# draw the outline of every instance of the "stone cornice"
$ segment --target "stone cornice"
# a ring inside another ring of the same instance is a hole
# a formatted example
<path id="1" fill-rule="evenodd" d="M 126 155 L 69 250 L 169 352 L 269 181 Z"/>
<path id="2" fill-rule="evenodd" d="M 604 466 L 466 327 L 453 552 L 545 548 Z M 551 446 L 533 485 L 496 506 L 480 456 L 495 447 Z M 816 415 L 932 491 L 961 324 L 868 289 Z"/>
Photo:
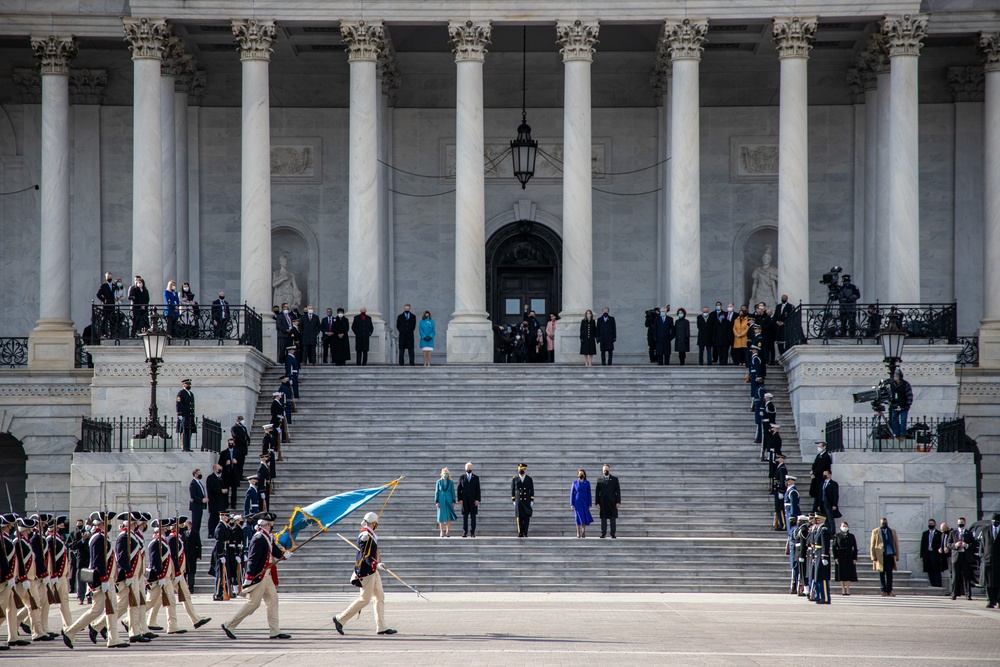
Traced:
<path id="1" fill-rule="evenodd" d="M 360 20 L 358 21 L 346 21 L 341 23 L 341 35 L 347 45 L 348 57 L 348 62 L 363 61 L 377 61 L 385 41 L 385 28 L 381 21 L 372 22 Z"/>
<path id="2" fill-rule="evenodd" d="M 889 57 L 904 56 L 918 56 L 922 47 L 927 27 L 927 18 L 922 15 L 913 15 L 907 14 L 900 17 L 884 16 L 879 23 L 880 31 L 886 38 Z"/>
<path id="3" fill-rule="evenodd" d="M 469 20 L 464 22 L 450 22 L 448 28 L 449 38 L 452 45 L 456 62 L 467 61 L 474 61 L 483 62 L 487 51 L 486 46 L 491 43 L 492 24 L 488 21 L 475 21 Z"/>
<path id="4" fill-rule="evenodd" d="M 50 35 L 43 37 L 32 36 L 30 40 L 31 47 L 40 64 L 40 75 L 68 75 L 70 71 L 70 61 L 77 55 L 77 45 L 75 39 L 71 36 L 59 36 Z"/>
<path id="5" fill-rule="evenodd" d="M 148 59 L 161 60 L 166 41 L 171 33 L 171 28 L 165 19 L 123 17 L 122 21 L 125 34 L 125 41 L 129 42 L 129 46 L 133 60 Z"/>
<path id="6" fill-rule="evenodd" d="M 950 67 L 947 71 L 947 78 L 954 102 L 982 102 L 984 98 L 984 70 L 980 67 L 968 66 L 966 67 Z"/>
<path id="7" fill-rule="evenodd" d="M 271 46 L 276 38 L 276 25 L 274 20 L 252 19 L 232 19 L 232 30 L 235 40 L 239 46 L 241 61 L 269 61 L 272 50 Z"/>
<path id="8" fill-rule="evenodd" d="M 599 21 L 588 21 L 576 20 L 572 22 L 558 22 L 556 26 L 557 41 L 561 46 L 560 52 L 563 56 L 563 61 L 593 61 L 594 47 L 598 42 L 599 26 Z"/>
<path id="9" fill-rule="evenodd" d="M 700 20 L 696 21 L 686 18 L 682 20 L 666 20 L 664 24 L 663 40 L 667 43 L 672 60 L 700 60 L 708 27 L 708 20 Z"/>
<path id="10" fill-rule="evenodd" d="M 31 384 L 19 383 L 17 384 L 6 384 L 0 385 L 0 397 L 19 396 L 36 396 L 40 397 L 59 396 L 86 396 L 90 394 L 92 388 L 87 384 Z"/>
<path id="11" fill-rule="evenodd" d="M 172 377 L 236 377 L 244 374 L 244 365 L 235 363 L 165 363 L 160 366 L 161 376 Z M 135 363 L 120 362 L 122 363 L 103 363 L 96 366 L 94 370 L 95 377 L 149 377 L 149 367 L 145 362 Z"/>
<path id="12" fill-rule="evenodd" d="M 988 72 L 1000 71 L 1000 32 L 994 33 L 980 33 L 978 44 L 978 51 L 983 60 L 984 66 L 984 70 Z"/>
<path id="13" fill-rule="evenodd" d="M 811 43 L 814 39 L 818 21 L 815 17 L 805 18 L 793 17 L 791 18 L 775 18 L 772 27 L 772 39 L 776 45 L 780 59 L 795 57 L 800 58 L 806 58 L 811 48 Z"/>

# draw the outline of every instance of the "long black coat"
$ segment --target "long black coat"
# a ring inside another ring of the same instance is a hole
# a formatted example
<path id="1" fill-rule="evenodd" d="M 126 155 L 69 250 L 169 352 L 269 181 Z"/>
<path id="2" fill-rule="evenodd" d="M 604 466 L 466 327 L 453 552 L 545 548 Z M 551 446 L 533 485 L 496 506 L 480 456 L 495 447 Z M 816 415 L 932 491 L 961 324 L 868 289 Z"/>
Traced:
<path id="1" fill-rule="evenodd" d="M 724 311 L 721 318 L 716 314 L 710 315 L 712 322 L 712 344 L 716 346 L 731 346 L 734 341 L 732 323 L 727 317 Z"/>
<path id="2" fill-rule="evenodd" d="M 982 550 L 981 570 L 980 581 L 983 586 L 992 588 L 1000 587 L 1000 532 L 995 540 L 992 536 L 993 527 L 991 523 L 983 529 L 981 546 Z"/>
<path id="3" fill-rule="evenodd" d="M 355 335 L 355 351 L 360 352 L 369 352 L 370 338 L 374 331 L 374 326 L 370 316 L 358 314 L 353 319 L 351 330 Z"/>
<path id="4" fill-rule="evenodd" d="M 332 326 L 333 335 L 332 338 L 332 360 L 336 363 L 349 361 L 351 357 L 350 351 L 349 334 L 349 326 L 346 317 L 334 318 Z"/>
<path id="5" fill-rule="evenodd" d="M 615 318 L 609 315 L 606 320 L 603 315 L 597 319 L 597 338 L 600 344 L 601 351 L 613 351 L 617 336 L 616 325 Z"/>
<path id="6" fill-rule="evenodd" d="M 581 322 L 580 329 L 580 336 L 581 344 L 580 355 L 592 355 L 596 354 L 597 325 L 595 321 L 584 318 Z"/>
<path id="7" fill-rule="evenodd" d="M 714 346 L 714 313 L 698 315 L 696 323 L 697 327 L 697 345 L 702 346 Z"/>
<path id="8" fill-rule="evenodd" d="M 821 490 L 823 494 L 823 504 L 826 511 L 831 512 L 830 516 L 834 519 L 842 518 L 842 514 L 839 509 L 839 485 L 836 481 L 831 479 L 825 486 L 821 486 Z"/>
<path id="9" fill-rule="evenodd" d="M 399 340 L 399 349 L 410 350 L 414 349 L 414 334 L 417 324 L 417 319 L 414 313 L 410 312 L 407 318 L 407 313 L 404 312 L 397 316 L 396 324 Z"/>
<path id="10" fill-rule="evenodd" d="M 656 342 L 655 353 L 657 356 L 670 354 L 670 344 L 675 335 L 674 319 L 669 316 L 658 318 L 654 325 L 656 333 Z"/>
<path id="11" fill-rule="evenodd" d="M 858 555 L 858 546 L 855 536 L 851 533 L 838 532 L 834 538 L 832 550 L 836 565 L 834 578 L 838 581 L 858 581 L 856 562 Z"/>
<path id="12" fill-rule="evenodd" d="M 810 497 L 815 498 L 821 498 L 823 478 L 823 472 L 827 470 L 832 470 L 832 458 L 829 452 L 818 453 L 813 462 L 811 472 L 813 476 L 810 483 Z"/>
<path id="13" fill-rule="evenodd" d="M 208 495 L 208 509 L 209 513 L 217 513 L 226 509 L 228 505 L 228 495 L 222 491 L 224 487 L 223 481 L 221 477 L 213 473 L 208 476 L 206 482 L 206 487 Z"/>
<path id="14" fill-rule="evenodd" d="M 924 531 L 921 538 L 920 554 L 923 564 L 923 572 L 928 573 L 936 573 L 941 572 L 947 569 L 947 564 L 944 559 L 943 554 L 939 552 L 943 545 L 943 536 L 941 532 L 935 529 L 932 536 L 928 536 L 931 531 Z"/>
<path id="15" fill-rule="evenodd" d="M 674 325 L 675 332 L 674 343 L 674 351 L 686 353 L 690 351 L 690 322 L 685 318 L 678 318 Z"/>
<path id="16" fill-rule="evenodd" d="M 620 485 L 618 478 L 612 475 L 606 478 L 602 477 L 597 481 L 595 493 L 595 503 L 600 509 L 600 518 L 618 518 L 618 508 L 616 507 L 621 501 Z"/>

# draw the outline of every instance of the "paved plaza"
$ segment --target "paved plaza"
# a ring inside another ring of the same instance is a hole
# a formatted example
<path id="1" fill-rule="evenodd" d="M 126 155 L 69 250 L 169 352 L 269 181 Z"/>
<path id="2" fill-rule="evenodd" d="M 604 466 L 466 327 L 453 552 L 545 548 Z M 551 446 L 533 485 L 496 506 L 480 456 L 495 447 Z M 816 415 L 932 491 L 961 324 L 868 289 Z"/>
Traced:
<path id="1" fill-rule="evenodd" d="M 58 641 L 0 653 L 0 661 L 12 660 L 19 665 L 136 665 L 155 661 L 158 667 L 181 665 L 185 667 L 287 665 L 303 667 L 349 664 L 410 665 L 474 664 L 479 665 L 827 665 L 872 665 L 1000 665 L 1000 611 L 986 609 L 984 599 L 952 601 L 943 597 L 918 596 L 889 599 L 869 596 L 835 597 L 832 606 L 819 606 L 794 597 L 777 595 L 655 594 L 431 593 L 427 602 L 411 594 L 388 593 L 385 620 L 400 633 L 392 637 L 376 637 L 370 607 L 346 625 L 346 636 L 337 636 L 330 617 L 351 599 L 345 595 L 285 595 L 281 597 L 281 628 L 292 635 L 291 641 L 268 641 L 263 607 L 237 630 L 238 641 L 227 640 L 218 624 L 233 615 L 239 602 L 211 602 L 207 595 L 195 595 L 197 609 L 212 616 L 212 623 L 200 630 L 115 652 L 91 644 L 83 631 L 71 652 Z"/>

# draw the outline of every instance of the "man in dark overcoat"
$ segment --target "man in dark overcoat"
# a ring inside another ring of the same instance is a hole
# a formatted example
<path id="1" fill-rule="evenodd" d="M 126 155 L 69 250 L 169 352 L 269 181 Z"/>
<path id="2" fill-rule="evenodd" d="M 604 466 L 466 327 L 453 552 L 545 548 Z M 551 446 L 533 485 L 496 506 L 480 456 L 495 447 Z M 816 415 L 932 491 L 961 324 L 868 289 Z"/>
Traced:
<path id="1" fill-rule="evenodd" d="M 597 337 L 600 347 L 602 365 L 612 365 L 614 346 L 617 336 L 616 325 L 615 318 L 609 315 L 609 310 L 606 306 L 597 321 Z"/>
<path id="2" fill-rule="evenodd" d="M 344 313 L 343 308 L 338 308 L 337 314 L 332 323 L 332 359 L 333 363 L 339 366 L 344 366 L 351 358 L 349 334 L 350 327 Z"/>
<path id="3" fill-rule="evenodd" d="M 511 487 L 511 495 L 514 506 L 519 538 L 527 537 L 530 521 L 533 511 L 534 488 L 532 478 L 526 474 L 527 464 L 521 463 L 518 467 L 518 474 L 512 478 Z"/>
<path id="4" fill-rule="evenodd" d="M 601 538 L 606 538 L 608 524 L 610 521 L 610 532 L 612 540 L 616 538 L 616 522 L 621 501 L 620 485 L 617 477 L 612 475 L 609 464 L 604 464 L 601 479 L 597 482 L 595 494 L 595 502 L 600 509 L 601 529 Z"/>
<path id="5" fill-rule="evenodd" d="M 986 589 L 988 600 L 987 607 L 993 609 L 999 604 L 998 595 L 1000 591 L 1000 513 L 994 511 L 990 524 L 983 529 L 982 542 L 982 569 L 980 581 Z"/>
<path id="6" fill-rule="evenodd" d="M 654 325 L 655 329 L 656 345 L 654 352 L 658 365 L 669 365 L 671 352 L 671 342 L 674 338 L 675 334 L 673 318 L 669 317 L 669 304 L 666 308 L 662 309 Z"/>
<path id="7" fill-rule="evenodd" d="M 697 319 L 697 344 L 699 352 L 699 365 L 704 365 L 704 361 L 707 352 L 707 359 L 708 365 L 712 365 L 713 361 L 714 345 L 714 331 L 713 316 L 709 312 L 708 307 L 703 307 L 702 312 Z"/>
<path id="8" fill-rule="evenodd" d="M 403 312 L 397 316 L 396 327 L 398 334 L 399 364 L 400 366 L 404 365 L 404 353 L 408 351 L 409 355 L 409 365 L 414 367 L 414 333 L 417 325 L 417 321 L 414 313 L 410 312 L 410 305 L 405 303 Z"/>
<path id="9" fill-rule="evenodd" d="M 929 584 L 933 587 L 942 587 L 942 556 L 941 552 L 943 539 L 941 531 L 937 530 L 935 519 L 930 519 L 928 523 L 928 530 L 924 531 L 922 535 L 919 555 L 923 563 L 923 571 L 928 574 Z"/>
<path id="10" fill-rule="evenodd" d="M 470 535 L 474 538 L 475 536 L 478 507 L 481 500 L 480 479 L 473 471 L 473 464 L 469 461 L 465 467 L 465 473 L 459 480 L 457 492 L 457 499 L 462 508 L 463 524 L 463 537 Z M 471 534 L 469 528 L 470 518 L 471 520 Z"/>
<path id="11" fill-rule="evenodd" d="M 821 440 L 816 443 L 817 449 L 817 454 L 812 464 L 811 473 L 810 489 L 809 493 L 813 501 L 812 511 L 815 513 L 822 508 L 822 486 L 824 478 L 822 474 L 826 471 L 832 471 L 832 457 L 827 451 L 827 444 Z"/>
<path id="12" fill-rule="evenodd" d="M 370 343 L 370 339 L 374 331 L 374 326 L 371 317 L 367 316 L 365 307 L 361 307 L 359 314 L 354 317 L 352 322 L 351 329 L 355 336 L 356 365 L 367 365 L 368 355 Z"/>

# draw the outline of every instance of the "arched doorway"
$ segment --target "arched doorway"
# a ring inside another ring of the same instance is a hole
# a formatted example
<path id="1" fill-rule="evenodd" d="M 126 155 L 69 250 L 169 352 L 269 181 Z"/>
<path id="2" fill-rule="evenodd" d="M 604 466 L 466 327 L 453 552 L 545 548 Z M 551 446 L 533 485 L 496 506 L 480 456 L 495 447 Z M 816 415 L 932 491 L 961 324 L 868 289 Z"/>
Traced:
<path id="1" fill-rule="evenodd" d="M 0 505 L 5 511 L 9 511 L 6 491 L 9 490 L 11 503 L 14 511 L 20 514 L 24 514 L 26 491 L 25 487 L 26 473 L 26 455 L 22 443 L 10 433 L 1 433 L 0 438 L 0 485 L 6 485 Z"/>
<path id="2" fill-rule="evenodd" d="M 492 235 L 486 245 L 488 309 L 493 323 L 511 324 L 520 323 L 524 303 L 535 311 L 540 322 L 547 322 L 547 313 L 561 311 L 561 238 L 545 225 L 524 220 L 504 226 Z"/>

